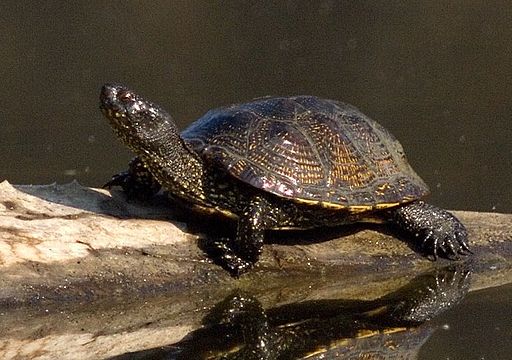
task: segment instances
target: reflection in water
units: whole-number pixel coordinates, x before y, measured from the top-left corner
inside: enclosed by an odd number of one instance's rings
[[[469,288],[470,271],[463,265],[453,265],[415,277],[408,285],[375,300],[353,300],[329,299],[299,302],[265,310],[257,299],[241,291],[236,291],[215,306],[203,320],[203,327],[191,333],[178,343],[160,348],[117,356],[113,359],[278,359],[342,357],[347,358],[415,358],[421,346],[436,329],[424,323],[460,302]]]

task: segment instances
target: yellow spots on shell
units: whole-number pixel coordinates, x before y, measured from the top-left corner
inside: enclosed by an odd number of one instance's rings
[[[324,176],[322,167],[317,164],[306,164],[301,167],[302,172],[301,173],[302,176],[299,178],[299,182],[303,184],[312,185],[321,184],[324,180]]]
[[[390,203],[380,203],[375,205],[375,209],[379,210],[381,209],[385,209],[398,206],[401,203],[397,202],[394,202]]]
[[[380,192],[384,192],[390,188],[390,184],[388,183],[384,183],[381,185],[377,186],[376,190]]]
[[[387,182],[377,186],[376,187],[374,191],[375,195],[380,196],[385,196],[391,189],[392,191],[392,186],[388,183]]]
[[[339,164],[334,167],[331,173],[330,180],[332,184],[338,184],[342,186],[346,186],[354,189],[363,188],[367,186],[374,179],[374,175],[368,168],[363,165],[356,163],[348,163],[346,164]]]
[[[246,161],[242,159],[241,159],[236,162],[232,164],[228,167],[229,171],[235,174],[240,174],[246,169],[248,165]]]
[[[344,205],[336,203],[316,200],[312,200],[306,199],[296,198],[295,201],[299,203],[304,204],[315,206],[319,206],[324,208],[338,210],[345,210],[351,213],[357,214],[376,210],[380,210],[389,208],[394,207],[400,205],[400,202],[385,203],[381,203],[366,205]]]
[[[329,134],[329,140],[326,142],[324,138],[319,138],[316,144],[320,153],[325,154],[327,160],[326,169],[328,171],[325,175],[327,186],[336,187],[344,187],[352,189],[358,189],[367,187],[369,183],[375,179],[375,174],[372,169],[368,165],[360,152],[349,139],[345,138],[345,134],[334,133],[331,128],[324,133]]]
[[[348,209],[351,213],[362,213],[370,211],[376,208],[374,207],[376,206],[366,205],[360,205],[356,206],[352,205],[353,206],[349,206]]]
[[[296,198],[295,201],[299,203],[311,205],[315,206],[330,207],[332,206],[334,208],[344,208],[344,206],[336,204],[332,204],[323,202],[316,200],[304,199],[300,198]]]

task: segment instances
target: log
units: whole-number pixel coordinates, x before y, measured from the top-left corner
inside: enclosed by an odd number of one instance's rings
[[[419,274],[452,263],[446,260],[431,261],[413,251],[384,227],[359,225],[335,229],[318,229],[314,231],[292,231],[271,233],[257,267],[237,280],[209,260],[197,244],[205,237],[232,230],[232,224],[214,216],[199,215],[178,207],[161,194],[147,203],[128,202],[121,192],[83,187],[75,182],[64,185],[11,185],[5,180],[0,186],[0,358],[8,358],[14,354],[35,358],[105,358],[131,351],[160,346],[178,341],[189,332],[201,326],[201,320],[208,310],[237,288],[251,293],[266,307],[314,299],[374,299],[402,286]],[[472,273],[471,291],[512,283],[512,214],[453,211],[468,229],[473,255],[468,258]]]

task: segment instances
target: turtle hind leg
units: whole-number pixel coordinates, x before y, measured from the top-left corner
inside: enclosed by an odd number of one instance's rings
[[[102,186],[109,189],[114,186],[119,186],[122,188],[128,199],[147,200],[156,194],[161,189],[161,185],[154,178],[142,161],[137,156],[130,161],[128,170],[120,173],[113,176],[111,180]]]
[[[445,210],[421,201],[417,201],[388,210],[389,221],[399,229],[411,243],[415,247],[428,256],[432,256],[435,260],[439,256],[451,259],[457,259],[462,255],[466,255],[471,253],[467,240],[467,232],[465,226],[452,214]]]
[[[271,207],[266,199],[257,195],[249,203],[239,218],[236,236],[232,239],[223,239],[215,241],[208,241],[202,246],[204,251],[217,263],[230,272],[234,277],[238,277],[253,267],[258,260],[262,250],[264,240],[265,230],[271,227],[274,221],[273,213],[277,210]]]

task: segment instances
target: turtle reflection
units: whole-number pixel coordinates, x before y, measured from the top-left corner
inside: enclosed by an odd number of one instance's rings
[[[408,285],[375,300],[344,300],[336,299],[307,301],[285,305],[265,310],[256,298],[241,291],[236,291],[215,306],[203,320],[204,327],[193,332],[180,342],[163,348],[130,354],[130,358],[191,359],[282,359],[338,357],[347,358],[414,358],[421,346],[436,329],[426,324],[420,325],[452,307],[463,299],[469,287],[470,272],[466,267],[450,266],[415,277]]]

